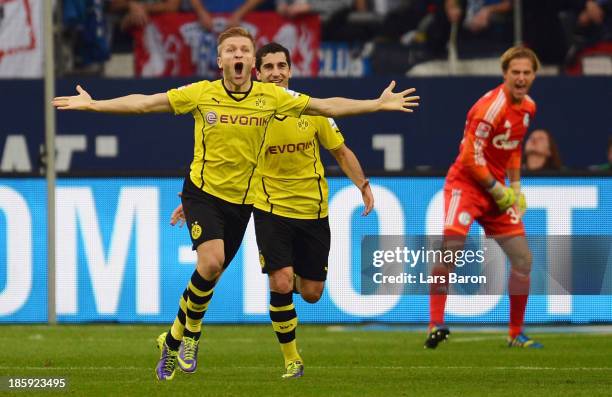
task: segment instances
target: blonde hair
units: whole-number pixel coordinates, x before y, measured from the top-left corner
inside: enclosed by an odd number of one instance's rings
[[[515,46],[510,48],[504,52],[500,59],[502,70],[504,73],[508,70],[510,62],[515,59],[523,58],[528,59],[532,62],[534,73],[540,68],[540,62],[535,52],[528,48],[521,46]]]
[[[240,27],[231,27],[219,34],[217,41],[218,52],[222,43],[227,39],[233,37],[244,37],[250,40],[252,44],[254,49],[256,47],[254,39],[250,32],[244,28]]]

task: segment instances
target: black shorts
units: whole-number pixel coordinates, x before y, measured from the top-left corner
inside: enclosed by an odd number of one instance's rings
[[[262,272],[266,273],[286,267],[293,266],[295,274],[306,279],[318,281],[326,281],[328,261],[330,246],[330,231],[328,218],[308,220],[288,218],[255,209],[253,213],[255,223],[256,237],[260,255],[260,262],[262,266]]]
[[[192,242],[192,249],[196,250],[199,245],[209,240],[220,239],[224,240],[224,249],[225,259],[224,268],[226,268],[237,253],[243,239],[252,211],[252,205],[236,204],[228,202],[201,190],[192,183],[189,177],[186,177],[184,184],[181,198],[186,221]]]

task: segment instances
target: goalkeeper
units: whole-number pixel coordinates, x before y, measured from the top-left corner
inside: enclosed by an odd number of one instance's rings
[[[527,206],[520,185],[521,144],[536,109],[534,101],[527,95],[539,66],[539,61],[535,53],[525,47],[512,47],[501,56],[501,66],[504,82],[480,98],[469,111],[458,157],[446,176],[444,191],[445,206],[444,229],[444,249],[459,250],[464,247],[466,235],[475,219],[483,227],[487,236],[495,239],[511,262],[511,270],[508,285],[510,304],[508,346],[538,348],[543,346],[523,333],[524,314],[528,298],[532,257],[525,236],[524,227],[521,218]],[[444,324],[444,312],[448,290],[448,274],[455,264],[436,264],[432,275],[446,276],[435,279],[441,281],[430,286],[430,323],[425,348],[434,348],[451,333]],[[506,175],[510,182],[508,187],[505,183]]]

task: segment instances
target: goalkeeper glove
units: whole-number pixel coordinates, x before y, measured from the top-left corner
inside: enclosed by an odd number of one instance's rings
[[[525,197],[523,193],[521,191],[518,196],[517,201],[516,199],[517,204],[517,208],[519,213],[519,216],[522,218],[527,208],[527,205]]]
[[[516,196],[517,197],[516,202],[516,207],[520,217],[522,218],[527,208],[527,205],[526,200],[524,195],[520,190],[520,181],[512,181],[510,184],[511,188],[513,189]]]
[[[516,195],[514,189],[507,187],[499,182],[500,181],[495,181],[493,185],[487,190],[491,195],[496,203],[500,211],[504,212],[515,204],[516,200]]]

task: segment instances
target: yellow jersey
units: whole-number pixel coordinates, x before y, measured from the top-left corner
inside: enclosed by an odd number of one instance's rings
[[[320,116],[310,116],[294,117],[276,116],[271,120],[264,145],[264,150],[259,159],[255,205],[258,209],[282,216],[300,219],[316,219],[326,217],[328,213],[328,187],[324,174],[324,169],[320,156],[320,145],[329,150],[336,149],[344,143],[344,139],[334,120]]]
[[[252,186],[254,172],[270,120],[276,114],[299,117],[308,105],[309,97],[270,83],[253,82],[248,92],[238,93],[227,90],[221,80],[214,81],[201,81],[168,91],[169,102],[175,114],[192,114],[195,120],[194,133],[194,153],[190,168],[190,180],[203,191],[229,202],[239,204],[253,204],[255,195]]]

